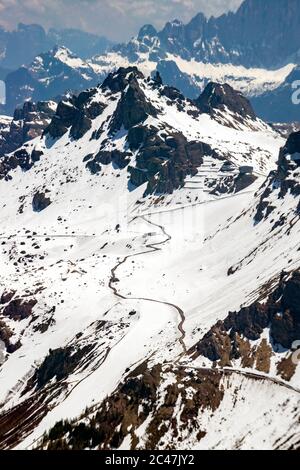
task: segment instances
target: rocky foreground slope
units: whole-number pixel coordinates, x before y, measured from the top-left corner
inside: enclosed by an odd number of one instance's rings
[[[17,149],[28,141],[34,138],[42,135],[45,129],[50,123],[56,111],[57,103],[52,101],[48,102],[42,102],[34,103],[27,100],[21,108],[16,109],[12,118],[6,116],[2,117],[3,125],[0,117],[0,131],[1,135],[0,142],[0,157],[10,153]]]
[[[287,141],[255,116],[249,102],[233,89],[211,84],[197,101],[190,101],[174,88],[164,86],[159,74],[151,81],[135,68],[128,68],[109,75],[102,85],[61,101],[44,134],[28,142],[1,160],[0,192],[1,210],[1,266],[0,335],[2,347],[0,374],[0,448],[103,449],[142,449],[203,448],[210,449],[299,448],[299,371],[297,355],[299,324],[299,133],[292,134]]]

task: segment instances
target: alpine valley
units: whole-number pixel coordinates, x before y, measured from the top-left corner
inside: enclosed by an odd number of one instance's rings
[[[9,115],[0,115],[0,450],[256,450],[300,450],[300,128],[296,105],[286,98],[299,69],[299,0],[246,0],[236,12],[207,20],[201,13],[187,25],[174,21],[158,33],[151,25],[142,28],[137,38],[100,54],[74,53],[61,44],[36,54],[30,64],[7,75]]]
[[[184,97],[177,89],[164,85],[159,74],[149,80],[134,66],[109,74],[102,85],[65,98],[53,112],[43,132],[0,159],[1,230],[0,335],[3,352],[0,373],[0,444],[2,449],[251,449],[259,448],[274,449],[300,448],[299,424],[300,372],[293,347],[300,336],[300,251],[299,246],[300,132],[292,133],[287,140],[257,117],[247,99],[228,85],[209,84],[195,102]]]

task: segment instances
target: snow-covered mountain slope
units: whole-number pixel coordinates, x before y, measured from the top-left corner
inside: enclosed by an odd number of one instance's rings
[[[123,51],[114,50],[106,53],[105,55],[93,57],[89,62],[95,71],[102,76],[116,70],[120,67],[136,66],[147,75],[153,74],[157,69],[162,76],[165,82],[170,85],[178,87],[183,93],[192,98],[197,97],[204,89],[208,82],[213,81],[220,83],[227,83],[247,96],[251,98],[258,97],[266,92],[271,92],[283,84],[289,75],[296,67],[296,63],[291,63],[277,69],[249,68],[240,65],[216,63],[208,63],[195,60],[194,58],[189,60],[178,55],[168,53],[163,58],[158,60],[153,57],[151,50],[143,53],[138,52],[134,57],[124,55]]]
[[[141,28],[138,35],[128,43],[115,46],[113,50],[119,52],[132,60],[140,56],[149,54],[150,59],[156,61],[165,59],[168,54],[172,54],[188,60],[194,59],[198,62],[218,64],[230,64],[241,65],[249,68],[256,67],[268,69],[275,69],[299,59],[299,53],[300,43],[298,35],[298,24],[300,16],[299,4],[297,0],[280,0],[268,1],[263,3],[259,0],[244,0],[238,10],[234,13],[230,12],[219,17],[206,18],[200,11],[188,24],[184,24],[179,20],[174,20],[167,23],[160,32],[151,25],[146,25]]]
[[[219,96],[219,88],[209,87],[200,104],[188,100],[175,89],[162,85],[159,75],[148,81],[137,69],[129,68],[108,76],[102,85],[61,102],[44,135],[34,139],[4,159],[0,183],[1,219],[0,338],[6,351],[0,371],[0,448],[259,448],[261,441],[266,448],[299,446],[299,368],[291,361],[290,326],[296,335],[299,326],[297,273],[299,269],[299,198],[298,133],[291,137],[286,145],[281,136],[253,115],[240,94],[236,95],[236,106],[232,107],[233,92]],[[269,305],[253,339],[242,323],[235,331],[236,348],[232,355],[226,319],[248,307],[250,324],[258,302]],[[219,320],[223,322],[214,343],[221,356],[212,359],[202,346]],[[276,290],[283,292],[284,299],[278,304]],[[212,106],[203,108],[204,99]],[[278,331],[279,317],[283,324]]]
[[[95,56],[89,62],[94,71],[102,77],[106,74],[115,70],[119,67],[137,66],[145,75],[154,75],[157,70],[162,77],[165,83],[178,88],[188,97],[195,98],[203,91],[208,83],[212,81],[222,84],[226,83],[243,93],[252,101],[256,111],[259,116],[270,121],[287,121],[295,120],[298,112],[297,106],[293,105],[291,98],[293,91],[292,84],[295,79],[291,79],[297,74],[298,66],[292,62],[276,69],[252,68],[247,68],[241,65],[202,62],[192,58],[188,59],[174,53],[158,54],[153,52],[152,47],[145,51],[138,39],[133,39],[126,47],[124,53],[124,47],[117,48],[101,56]],[[139,48],[132,54],[132,47]]]
[[[8,74],[6,78],[6,109],[11,112],[28,100],[39,101],[43,101],[53,99],[57,97],[62,96],[70,90],[75,92],[97,84],[99,79],[91,66],[85,61],[79,58],[66,48],[57,46],[48,52],[40,54],[28,65],[20,68]]]

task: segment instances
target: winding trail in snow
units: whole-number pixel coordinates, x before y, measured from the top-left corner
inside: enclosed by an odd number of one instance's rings
[[[117,280],[116,276],[116,272],[121,265],[125,264],[128,259],[150,253],[161,251],[160,247],[170,241],[172,237],[167,233],[164,227],[160,225],[150,221],[143,216],[137,216],[132,219],[131,222],[140,218],[149,224],[159,228],[166,237],[163,241],[155,243],[150,243],[146,245],[147,251],[144,251],[129,255],[125,257],[116,264],[111,270],[111,276],[109,282],[109,287],[113,292],[116,297],[123,300],[140,300],[159,304],[168,306],[173,308],[179,313],[180,321],[177,327],[180,333],[179,341],[181,345],[183,352],[181,356],[187,353],[187,348],[185,342],[186,333],[184,329],[185,318],[185,314],[183,310],[178,306],[172,303],[151,298],[137,297],[128,297],[121,294],[115,286]]]

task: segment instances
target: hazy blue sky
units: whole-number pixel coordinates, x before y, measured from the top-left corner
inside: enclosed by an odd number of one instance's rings
[[[47,28],[52,26],[61,27],[78,27],[82,29],[104,35],[116,40],[123,40],[135,35],[139,28],[146,23],[151,23],[160,28],[166,21],[177,18],[185,22],[201,10],[208,16],[221,14],[226,11],[235,9],[241,4],[242,0],[0,0],[0,24],[8,28],[14,28],[18,22],[30,23],[34,22],[39,23]]]

